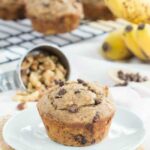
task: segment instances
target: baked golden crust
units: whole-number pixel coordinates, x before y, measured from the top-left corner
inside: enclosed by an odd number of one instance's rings
[[[9,20],[13,19],[12,20],[24,18],[25,17],[24,2],[23,0],[1,0],[0,3],[1,3],[0,6],[0,18],[8,20]]]
[[[26,9],[28,17],[31,19],[33,26],[34,29],[45,34],[51,34],[68,32],[74,29],[79,25],[80,21],[80,20],[83,16],[83,12],[82,5],[81,3],[76,1],[77,0],[57,0],[53,1],[47,0],[40,0],[42,1],[36,0],[32,0],[30,1],[26,1]]]
[[[51,89],[39,102],[37,106],[42,119],[45,126],[48,134],[51,139],[57,142],[65,145],[74,146],[84,146],[92,144],[100,141],[106,137],[108,133],[109,128],[111,124],[112,119],[115,112],[115,108],[111,100],[108,95],[108,89],[105,87],[96,85],[96,84],[85,82],[81,80],[77,82],[68,82],[63,85],[59,86],[59,85]]]
[[[106,6],[104,2],[104,0],[81,0],[83,4],[85,17],[87,19],[96,20],[100,19],[107,20],[111,20],[115,19],[115,18],[111,12]]]

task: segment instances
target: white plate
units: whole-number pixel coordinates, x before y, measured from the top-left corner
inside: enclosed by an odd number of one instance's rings
[[[135,149],[143,142],[145,134],[145,130],[142,122],[136,115],[129,111],[125,109],[121,108],[117,108],[117,111],[112,124],[110,132],[109,137],[102,142],[101,143],[90,146],[80,148],[76,147],[69,147],[58,144],[52,141],[47,137],[43,124],[39,115],[37,111],[36,107],[32,107],[16,115],[6,123],[6,124],[3,131],[3,135],[6,142],[11,146],[17,150],[71,150],[123,150],[133,150]]]

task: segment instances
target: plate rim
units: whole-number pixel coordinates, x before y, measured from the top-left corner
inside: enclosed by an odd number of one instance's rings
[[[122,106],[116,106],[116,113],[118,110],[122,110],[127,112],[130,113],[136,117],[136,120],[137,118],[140,122],[142,128],[141,129],[143,132],[143,138],[141,138],[141,141],[140,139],[138,144],[134,146],[134,149],[138,148],[141,144],[143,144],[144,141],[146,136],[146,130],[144,124],[142,120],[136,113],[131,110],[128,110],[126,107]],[[18,113],[13,115],[5,124],[2,131],[2,135],[5,142],[12,147],[10,143],[8,143],[8,141],[5,136],[5,134],[7,127],[10,123],[16,116],[21,115],[21,114],[26,112],[28,111],[32,111],[34,108],[37,112],[37,108],[35,104],[34,106],[28,108]],[[18,150],[17,148],[16,150]],[[133,150],[132,148],[131,150]]]

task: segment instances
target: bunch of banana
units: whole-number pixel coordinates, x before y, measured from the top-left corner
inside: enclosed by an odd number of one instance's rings
[[[105,0],[106,5],[107,5],[112,12],[116,17],[123,18],[130,21],[134,23],[142,23],[140,22],[146,23],[150,23],[150,0]]]
[[[125,60],[133,55],[139,59],[143,61],[150,61],[150,25],[146,24],[140,24],[138,25],[132,24],[128,25],[123,29],[120,29],[109,34],[106,38],[103,44],[102,43],[102,48],[101,48],[103,56],[108,59],[113,60]]]
[[[122,37],[123,30],[121,29],[119,30],[118,30],[109,34],[106,38],[103,44],[102,45],[102,55],[106,58],[110,60],[114,60],[112,61],[119,60],[125,60],[131,57],[132,56],[131,52],[130,52],[125,44],[125,43]]]

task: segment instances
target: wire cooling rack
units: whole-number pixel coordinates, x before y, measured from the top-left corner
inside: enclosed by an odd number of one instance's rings
[[[42,34],[33,30],[31,24],[31,22],[27,19],[23,20],[17,21],[8,21],[0,20],[0,65],[3,64],[17,60],[33,46],[37,44],[44,43],[56,44],[56,45],[61,47],[65,46],[79,42],[102,35],[108,32],[110,32],[121,26],[126,23],[126,22],[122,20],[118,20],[114,22],[112,21],[104,21],[90,22],[86,21],[82,22],[80,26],[75,30],[69,33],[54,35],[49,36],[45,36]]]

